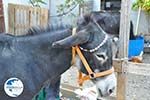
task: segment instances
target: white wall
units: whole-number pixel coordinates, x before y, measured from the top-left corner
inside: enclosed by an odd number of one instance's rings
[[[30,5],[29,0],[3,0],[4,16],[5,20],[5,24],[6,32],[8,32],[8,3],[21,4],[26,5]],[[46,0],[47,5],[42,5],[42,7],[47,8],[49,8],[49,0]]]
[[[140,17],[139,25],[138,30],[138,34],[142,34],[140,33],[145,34],[149,34],[148,28],[149,24],[148,17],[146,13],[142,11]],[[138,10],[134,10],[136,11],[132,10],[131,12],[131,16],[130,17],[133,22],[134,26],[134,30],[135,30],[136,26],[137,18],[138,14]],[[132,0],[132,3],[136,1],[137,0]],[[150,18],[149,17],[149,19],[150,19]],[[134,32],[135,32],[135,31],[134,31]]]
[[[138,26],[138,34],[148,34],[149,32],[148,32],[148,25],[149,25],[149,22],[148,22],[148,17],[146,16],[146,13],[142,11],[140,15],[139,26]],[[137,17],[138,16],[138,12],[137,11],[133,11],[131,12],[131,19],[134,25],[134,31],[136,29]],[[135,32],[135,31],[134,32]]]
[[[62,17],[50,17],[50,22],[53,23],[58,23],[56,24],[62,23],[66,24],[70,23],[68,24],[73,23],[74,23],[75,18],[74,18],[71,16],[66,15]],[[64,3],[64,0],[51,0],[50,12],[50,16],[54,16],[57,15],[57,5]],[[93,6],[94,6],[93,11],[99,11],[100,9],[100,0],[92,0],[94,1]],[[77,15],[79,15],[79,7],[75,7],[77,8],[72,11],[72,12],[76,14]],[[84,0],[87,1],[89,0]]]
[[[92,0],[94,1],[93,6],[93,11],[100,11],[101,9],[100,4],[101,6],[101,4],[100,0]]]
[[[57,10],[57,6],[65,2],[63,1],[65,0],[51,0],[50,5],[51,3],[50,10],[50,23],[61,24],[61,23],[66,24],[68,24],[73,23],[73,22],[75,18],[72,16],[65,15],[61,17],[56,17],[57,14],[58,16]],[[75,8],[72,12],[76,14],[79,14],[79,9],[77,6],[76,9]]]

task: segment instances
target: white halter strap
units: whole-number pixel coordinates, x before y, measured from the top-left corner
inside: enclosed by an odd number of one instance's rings
[[[93,21],[104,34],[105,36],[104,40],[96,47],[93,49],[87,50],[89,49],[85,49],[81,47],[80,48],[80,49],[87,52],[91,52],[91,53],[96,51],[105,44],[108,38],[108,36],[105,32],[95,20],[93,18]]]
[[[87,50],[89,49],[85,49],[81,47],[80,48],[80,49],[87,52],[91,52],[91,53],[96,51],[105,44],[108,38],[108,36],[109,35],[105,34],[105,38],[104,39],[98,46],[93,49]]]

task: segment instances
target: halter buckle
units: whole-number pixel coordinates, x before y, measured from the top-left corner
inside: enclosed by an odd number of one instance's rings
[[[90,79],[94,79],[95,78],[95,74],[93,73],[91,73],[90,75],[89,73]]]

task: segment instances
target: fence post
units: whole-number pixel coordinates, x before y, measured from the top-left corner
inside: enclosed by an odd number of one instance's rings
[[[9,4],[8,5],[8,24],[9,28],[8,26],[8,31],[10,34],[15,33],[15,9],[13,5]]]
[[[128,66],[125,64],[127,60],[123,59],[125,58],[128,58],[128,48],[129,38],[130,22],[130,8],[131,10],[130,2],[131,4],[130,0],[122,0],[121,7],[121,11],[120,26],[120,34],[119,36],[120,40],[119,44],[120,42],[119,47],[120,45],[119,52],[119,58],[124,60],[122,62],[121,66],[122,72],[118,72],[117,79],[117,100],[125,100],[126,98],[126,77],[125,68]]]

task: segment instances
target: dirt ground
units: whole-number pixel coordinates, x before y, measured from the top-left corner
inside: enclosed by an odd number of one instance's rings
[[[140,76],[142,75],[128,74],[127,75],[128,80],[127,85],[127,95],[126,93],[127,97],[127,100],[150,100],[150,76],[146,75]],[[146,63],[150,63],[150,53],[145,53],[143,56],[143,62]]]
[[[127,86],[126,91],[126,100],[150,100],[150,76],[146,75],[144,76],[132,74],[130,74],[128,72],[127,77],[127,81],[126,86],[127,84],[126,88]],[[72,67],[62,75],[62,79],[61,81],[62,83],[66,83],[70,85],[77,86],[78,86],[77,79],[77,72],[78,72],[76,67]],[[150,63],[150,54],[144,54],[143,57],[143,62],[146,63]],[[93,85],[93,83],[89,81],[88,81],[84,83],[83,87],[89,87]],[[113,100],[115,99],[110,99],[106,98],[105,100]],[[66,100],[75,100],[70,98],[69,98]],[[116,93],[114,91],[113,95],[114,97]]]

